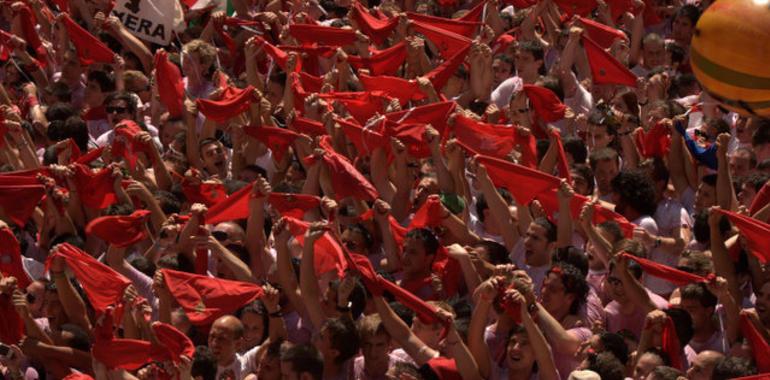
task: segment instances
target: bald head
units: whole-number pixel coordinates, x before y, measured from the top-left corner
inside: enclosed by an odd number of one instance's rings
[[[225,315],[216,320],[212,326],[212,329],[217,328],[222,329],[233,334],[233,338],[238,339],[242,337],[244,332],[244,327],[240,320],[234,316],[230,315]]]
[[[723,354],[716,351],[707,350],[699,352],[693,360],[691,366],[687,372],[687,378],[690,380],[706,380],[711,379],[713,370],[717,364],[724,356]]]

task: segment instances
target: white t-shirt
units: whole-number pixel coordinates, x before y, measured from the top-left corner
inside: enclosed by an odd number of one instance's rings
[[[235,360],[228,366],[224,367],[218,365],[216,379],[227,379],[231,378],[236,380],[240,380],[247,376],[250,372],[255,372],[257,367],[257,353],[260,346],[256,346],[243,354],[235,354]]]
[[[688,213],[680,203],[671,199],[666,199],[659,203],[655,213],[654,218],[658,228],[658,236],[665,237],[672,237],[676,228],[686,227],[691,228],[693,223]],[[677,286],[665,280],[655,277],[649,276],[645,276],[644,283],[646,287],[655,293],[661,295],[670,294]],[[677,264],[680,256],[665,252],[660,248],[651,250],[649,259],[674,268]]]

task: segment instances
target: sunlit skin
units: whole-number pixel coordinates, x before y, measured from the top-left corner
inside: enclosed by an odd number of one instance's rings
[[[547,230],[543,227],[533,222],[529,226],[524,237],[524,244],[526,259],[527,263],[532,266],[540,266],[547,265],[549,261],[551,251],[553,248],[554,243],[547,240]]]
[[[204,167],[210,175],[218,174],[222,178],[226,178],[227,172],[227,157],[223,146],[219,142],[207,144],[202,147],[200,152]]]
[[[648,353],[644,353],[639,359],[634,369],[634,373],[633,380],[642,380],[647,379],[649,374],[657,367],[665,365],[660,357],[656,355]]]
[[[694,207],[696,212],[700,210],[704,210],[715,205],[717,201],[716,196],[716,188],[705,183],[701,182],[697,189],[695,196],[695,203]]]
[[[262,342],[265,334],[265,328],[262,316],[258,314],[250,312],[246,312],[241,315],[240,320],[244,327],[243,347],[242,350],[245,351],[257,346]]]
[[[233,316],[224,316],[215,321],[210,331],[208,338],[208,345],[219,366],[229,366],[235,359],[235,355],[239,350],[243,343],[243,336],[238,336],[237,331],[243,329],[241,322]]]

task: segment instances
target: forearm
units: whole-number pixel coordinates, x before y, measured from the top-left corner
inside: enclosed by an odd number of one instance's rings
[[[383,200],[390,204],[392,204],[396,189],[393,183],[390,182],[388,174],[387,161],[383,148],[376,148],[373,152],[371,158],[371,175],[373,184],[376,188]]]
[[[252,263],[252,269],[256,278],[265,278],[267,275],[267,271],[263,265],[261,258],[264,253],[266,238],[264,231],[264,198],[252,198],[249,207],[249,216],[247,220],[246,237],[246,247],[251,255],[258,255],[260,259]]]
[[[514,222],[513,218],[508,207],[508,205],[488,178],[480,179],[482,192],[487,202],[491,217],[494,219],[498,226],[506,246],[510,251],[516,244],[520,238],[518,226]]]
[[[453,327],[448,334],[446,340],[446,344],[451,357],[455,359],[456,366],[459,373],[463,379],[472,380],[482,380],[477,364],[467,346],[463,343],[462,339]]]
[[[621,280],[631,303],[632,303],[638,306],[644,314],[657,309],[656,304],[655,306],[646,290],[640,282],[632,276],[628,269],[619,270]]]
[[[726,210],[734,211],[735,206],[738,204],[736,198],[734,190],[734,186],[732,186],[732,179],[727,160],[726,154],[718,154],[717,185],[716,189],[718,205],[723,209]]]
[[[537,302],[537,323],[555,350],[567,354],[572,355],[579,349],[581,341],[578,338],[571,334],[541,305]]]
[[[538,378],[541,380],[555,380],[559,379],[552,354],[544,335],[532,318],[528,313],[522,313],[522,321],[533,349],[538,366]]]
[[[473,245],[481,240],[475,233],[471,231],[465,223],[457,216],[451,213],[442,220],[442,225],[448,229],[455,238],[457,243],[464,245]]]
[[[481,376],[488,379],[491,372],[491,355],[488,347],[484,340],[485,331],[487,324],[489,314],[492,307],[491,302],[482,298],[478,300],[473,311],[468,330],[468,347],[476,362]]]
[[[51,277],[53,277],[59,297],[59,300],[65,313],[72,323],[76,324],[87,331],[91,331],[91,326],[87,314],[87,310],[84,302],[75,290],[64,272],[58,273],[51,272]]]
[[[712,254],[712,259],[714,264],[715,274],[726,279],[731,294],[736,301],[741,299],[739,288],[737,282],[737,277],[735,274],[735,268],[723,239],[718,225],[710,225],[710,247]]]
[[[214,251],[217,252],[222,263],[230,270],[237,281],[246,282],[256,282],[248,266],[228,249],[218,244]]]
[[[557,248],[566,248],[572,246],[573,228],[573,224],[570,206],[571,198],[565,200],[559,199],[559,217],[557,223]]]
[[[303,256],[300,265],[300,289],[303,302],[306,307],[308,315],[314,327],[319,331],[325,319],[320,304],[320,291],[318,287],[318,280],[315,273],[314,264],[314,242],[306,238],[303,249]]]
[[[124,47],[128,48],[139,60],[146,72],[150,71],[153,67],[153,55],[144,43],[132,34],[125,28],[119,24],[118,29],[114,31],[113,35],[121,42]]]

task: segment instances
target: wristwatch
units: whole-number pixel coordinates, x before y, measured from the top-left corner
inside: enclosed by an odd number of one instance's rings
[[[345,313],[350,312],[351,310],[352,303],[350,302],[348,302],[346,306],[342,306],[338,305],[336,306],[336,310],[340,312]]]

